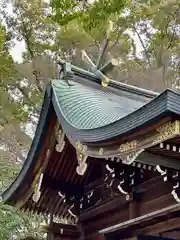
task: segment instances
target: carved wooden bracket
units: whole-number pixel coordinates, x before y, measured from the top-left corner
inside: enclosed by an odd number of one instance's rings
[[[64,148],[65,144],[65,139],[64,141],[65,135],[62,129],[59,129],[58,133],[56,137],[58,143],[57,143],[55,148],[57,152],[62,152]]]
[[[49,149],[47,149],[45,158],[43,164],[36,175],[34,180],[32,184],[34,190],[34,194],[33,194],[32,198],[34,202],[38,202],[40,198],[41,194],[41,187],[44,174],[45,173],[43,173],[46,166],[48,162],[48,160],[51,154],[51,150]]]
[[[87,169],[87,165],[86,161],[88,157],[86,154],[87,150],[87,146],[82,144],[79,142],[77,142],[76,145],[76,149],[77,157],[78,165],[76,169],[77,174],[80,175],[84,175],[84,174]]]
[[[43,173],[41,172],[42,170],[41,168],[39,172],[36,176],[34,182],[34,193],[32,197],[32,198],[34,202],[38,202],[41,196],[41,190],[40,192],[43,178]]]
[[[171,193],[174,198],[176,201],[176,202],[180,203],[180,198],[177,192],[178,189],[180,189],[180,179],[179,172],[177,171],[172,174],[170,174],[170,177],[166,168],[164,171],[161,167],[162,166],[157,165],[156,168],[156,170],[160,173],[163,178],[164,183],[165,182],[169,182],[168,181],[172,183],[172,189]]]

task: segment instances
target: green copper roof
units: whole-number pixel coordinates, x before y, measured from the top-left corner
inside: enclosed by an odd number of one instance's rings
[[[118,91],[118,95],[110,91],[103,88],[99,84],[94,84],[93,87],[87,84],[79,83],[75,81],[71,81],[72,86],[69,86],[66,81],[62,80],[52,80],[52,86],[56,102],[64,118],[69,124],[75,128],[80,129],[93,129],[105,126],[112,123],[117,121],[138,109],[148,102],[150,99],[145,97],[141,97],[136,94],[133,94],[126,91]]]

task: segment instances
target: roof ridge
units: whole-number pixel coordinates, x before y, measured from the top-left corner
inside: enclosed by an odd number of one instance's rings
[[[117,81],[118,80],[108,79],[110,80],[109,85],[111,87],[119,88],[119,89],[131,92],[142,95],[148,97],[152,98],[157,97],[160,93],[145,89],[128,84]],[[93,73],[87,70],[81,68],[74,65],[71,65],[71,69],[74,74],[77,75],[84,77],[86,77],[86,79],[92,80],[100,84],[101,82],[100,78],[99,78]]]

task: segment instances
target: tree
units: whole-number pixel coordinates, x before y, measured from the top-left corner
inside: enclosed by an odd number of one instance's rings
[[[18,161],[22,164],[25,156],[24,156],[27,151],[27,146],[29,147],[30,138],[22,131],[23,127],[23,123],[27,122],[30,113],[24,108],[25,106],[21,104],[21,95],[20,97],[17,95],[15,86],[19,86],[18,75],[17,69],[15,64],[12,58],[9,53],[8,49],[10,42],[10,35],[6,30],[4,26],[0,25],[0,92],[1,96],[0,105],[0,139],[1,145],[0,160],[1,164],[0,175],[0,192],[4,191],[15,178],[19,172],[21,165],[17,164]],[[38,224],[39,222],[36,217],[29,216],[29,217],[25,214],[20,212],[14,208],[0,203],[0,239],[14,239],[21,236],[25,232],[31,232],[33,228],[34,230],[31,234],[38,235],[37,231],[35,231],[34,226]],[[15,83],[15,79],[17,80]]]
[[[112,72],[110,76],[124,82],[159,91],[167,87],[173,88],[179,82],[179,39],[180,35],[179,24],[179,9],[180,4],[179,1],[174,0],[168,1],[153,0],[147,1],[140,0],[132,1],[107,1],[110,3],[105,6],[104,1],[95,1],[91,3],[87,1],[70,1],[64,0],[61,4],[54,0],[52,1],[53,13],[53,20],[62,26],[76,17],[80,24],[89,35],[93,32],[92,36],[97,36],[99,32],[103,32],[108,20],[111,19],[114,23],[114,29],[109,46],[107,56],[111,58],[114,56],[119,59],[119,66]],[[64,9],[68,9],[68,11],[64,15]]]

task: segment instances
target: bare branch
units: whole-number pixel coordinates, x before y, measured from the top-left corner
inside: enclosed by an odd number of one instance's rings
[[[28,99],[29,104],[33,106],[36,112],[39,114],[41,112],[39,110],[34,103],[29,97],[28,95],[23,88],[18,85],[16,85],[16,86],[26,99],[27,101]]]
[[[22,20],[23,36],[26,43],[27,49],[30,55],[32,63],[33,70],[33,74],[35,77],[35,78],[37,85],[38,90],[42,93],[44,93],[44,92],[40,85],[41,80],[40,79],[38,71],[36,69],[36,65],[35,67],[34,60],[35,56],[33,51],[31,47],[30,38],[30,37],[32,34],[32,29],[29,30],[31,31],[28,31],[26,25],[23,21],[23,18]]]
[[[140,35],[135,26],[133,26],[133,28],[138,37],[139,40],[144,50],[146,58],[148,62],[148,65],[151,66],[151,62],[149,56],[145,45]]]
[[[175,22],[173,26],[173,30],[172,35],[167,48],[168,49],[171,47],[175,36],[176,28],[177,19],[176,17]],[[179,11],[179,8],[177,8],[174,14],[176,15],[174,16],[179,18],[179,13],[178,15]]]
[[[121,36],[122,32],[123,31],[118,31],[117,38],[116,39],[112,45],[109,49],[109,51],[110,53],[117,44],[118,44],[120,36]]]

